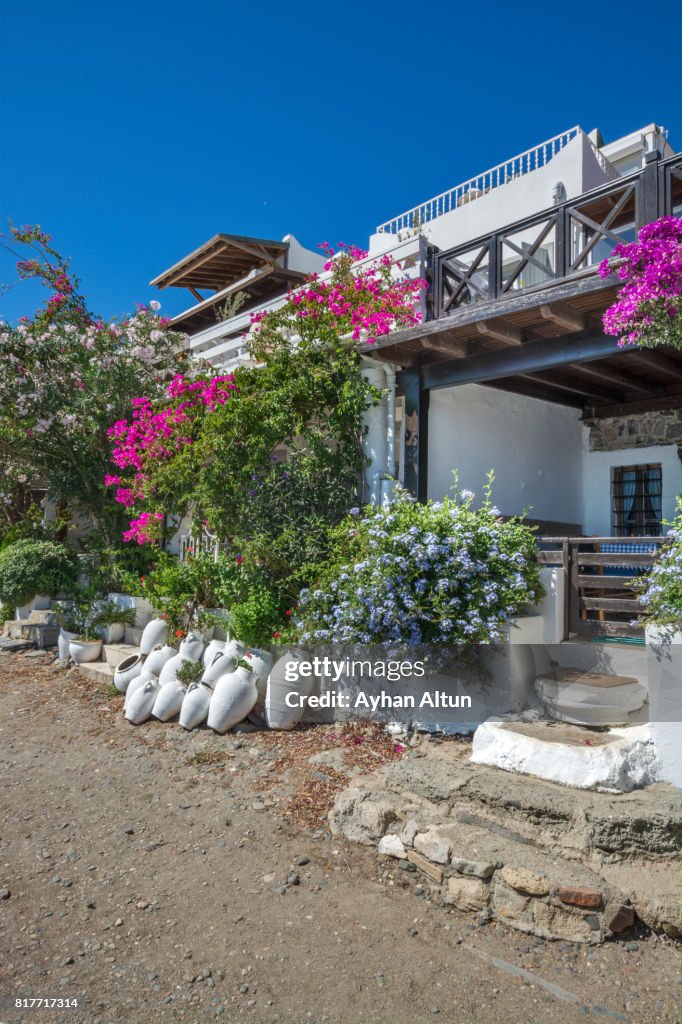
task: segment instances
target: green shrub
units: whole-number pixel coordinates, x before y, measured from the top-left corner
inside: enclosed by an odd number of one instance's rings
[[[18,541],[0,551],[0,602],[13,608],[23,605],[39,593],[55,597],[59,592],[71,592],[76,584],[78,572],[78,562],[70,548],[56,542],[25,539]]]
[[[640,601],[645,611],[645,623],[667,628],[669,634],[682,629],[682,497],[677,498],[677,514],[674,520],[666,525],[670,526],[668,533],[668,543],[662,547],[660,557],[646,575],[639,579],[635,588],[640,594]]]
[[[455,497],[420,504],[402,489],[388,508],[357,509],[336,529],[333,553],[319,568],[313,586],[301,593],[297,624],[300,640],[307,641],[340,642],[468,645],[493,643],[502,640],[505,622],[521,613],[542,595],[533,531],[517,517],[503,520],[491,500],[492,473],[480,508],[473,507],[474,494],[456,491]]]

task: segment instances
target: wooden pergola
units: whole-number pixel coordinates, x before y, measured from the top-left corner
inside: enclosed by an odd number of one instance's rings
[[[186,287],[197,303],[174,318],[172,323],[190,334],[216,323],[215,306],[239,292],[245,292],[251,304],[266,300],[302,280],[305,275],[287,268],[289,246],[286,242],[220,233],[216,235],[151,281],[151,285],[163,289],[170,287]]]

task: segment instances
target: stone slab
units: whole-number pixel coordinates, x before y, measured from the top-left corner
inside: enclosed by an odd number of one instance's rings
[[[376,846],[368,831],[382,822],[390,822],[384,835],[401,839],[409,862],[441,888],[441,900],[470,913],[479,906],[485,889],[491,892],[489,907],[492,917],[514,928],[547,938],[595,944],[614,934],[621,934],[639,921],[674,938],[682,937],[682,795],[670,785],[658,784],[622,795],[570,789],[561,785],[465,762],[461,744],[423,742],[417,750],[369,775],[354,778],[354,785],[340,794],[329,818],[333,833]],[[413,846],[424,835],[444,839],[452,848],[450,863],[436,863]],[[485,867],[486,878],[468,871],[468,865]],[[416,776],[423,772],[423,786]]]
[[[141,653],[139,647],[126,643],[116,643],[114,644],[104,644],[103,649],[104,661],[109,665],[115,668],[123,661],[127,658]]]
[[[113,683],[115,669],[110,665],[105,662],[91,662],[78,665],[79,674],[93,681],[106,684]]]
[[[553,672],[551,677],[553,681],[565,684],[578,684],[595,687],[604,688],[620,687],[626,685],[638,685],[638,680],[633,677],[588,672],[584,670],[564,667],[559,667]]]
[[[610,792],[629,792],[638,787],[656,782],[658,777],[658,765],[654,745],[648,725],[612,729],[607,733],[594,733],[594,740],[585,737],[585,730],[580,726],[573,742],[566,742],[566,728],[557,732],[551,723],[539,721],[526,723],[504,718],[491,718],[479,726],[474,735],[472,762],[498,767],[506,771],[527,774],[581,789],[594,789]],[[525,724],[532,724],[532,731],[522,729]]]

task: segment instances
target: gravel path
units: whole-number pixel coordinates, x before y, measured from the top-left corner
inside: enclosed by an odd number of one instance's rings
[[[592,1019],[664,1024],[678,1022],[682,990],[680,946],[646,934],[594,948],[544,942],[430,903],[425,880],[379,859],[374,851],[341,843],[329,836],[322,821],[291,814],[290,799],[300,809],[301,781],[314,782],[330,800],[339,778],[333,768],[302,767],[301,751],[311,750],[311,733],[214,735],[204,730],[188,735],[176,725],[150,723],[134,729],[123,721],[119,698],[82,680],[75,672],[56,671],[48,658],[3,653],[0,657],[0,756],[2,787],[0,843],[0,1024],[64,1021],[92,1024],[224,1021],[291,1024],[410,1024],[434,1020],[456,1024],[556,1024]],[[15,999],[78,999],[78,1008],[16,1008]]]

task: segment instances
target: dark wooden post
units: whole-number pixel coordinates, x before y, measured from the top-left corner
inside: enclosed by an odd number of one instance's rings
[[[637,229],[659,218],[659,166],[660,154],[657,149],[645,155],[645,166],[640,176],[639,183],[639,192],[637,206]]]
[[[572,255],[568,250],[568,241],[570,234],[567,230],[567,214],[565,205],[556,210],[555,221],[555,277],[558,279],[566,276],[568,266],[570,266]]]
[[[398,388],[405,398],[404,484],[407,489],[420,501],[425,501],[427,496],[428,430],[428,415],[429,393],[422,386],[421,372],[418,366],[402,370],[397,376]]]
[[[571,550],[570,543],[568,538],[564,538],[562,542],[562,575],[563,597],[564,604],[563,613],[563,640],[568,641],[570,636],[571,624],[571,597],[572,593],[571,582]]]
[[[437,250],[435,246],[429,245],[426,250],[425,271],[425,276],[428,283],[428,287],[425,298],[426,316],[427,320],[437,319],[440,315],[440,293],[441,285],[440,264],[435,258]]]
[[[488,244],[489,248],[488,255],[489,293],[490,299],[497,298],[499,294],[500,282],[500,262],[499,251],[500,249],[499,238],[497,234],[493,234],[490,239]]]

